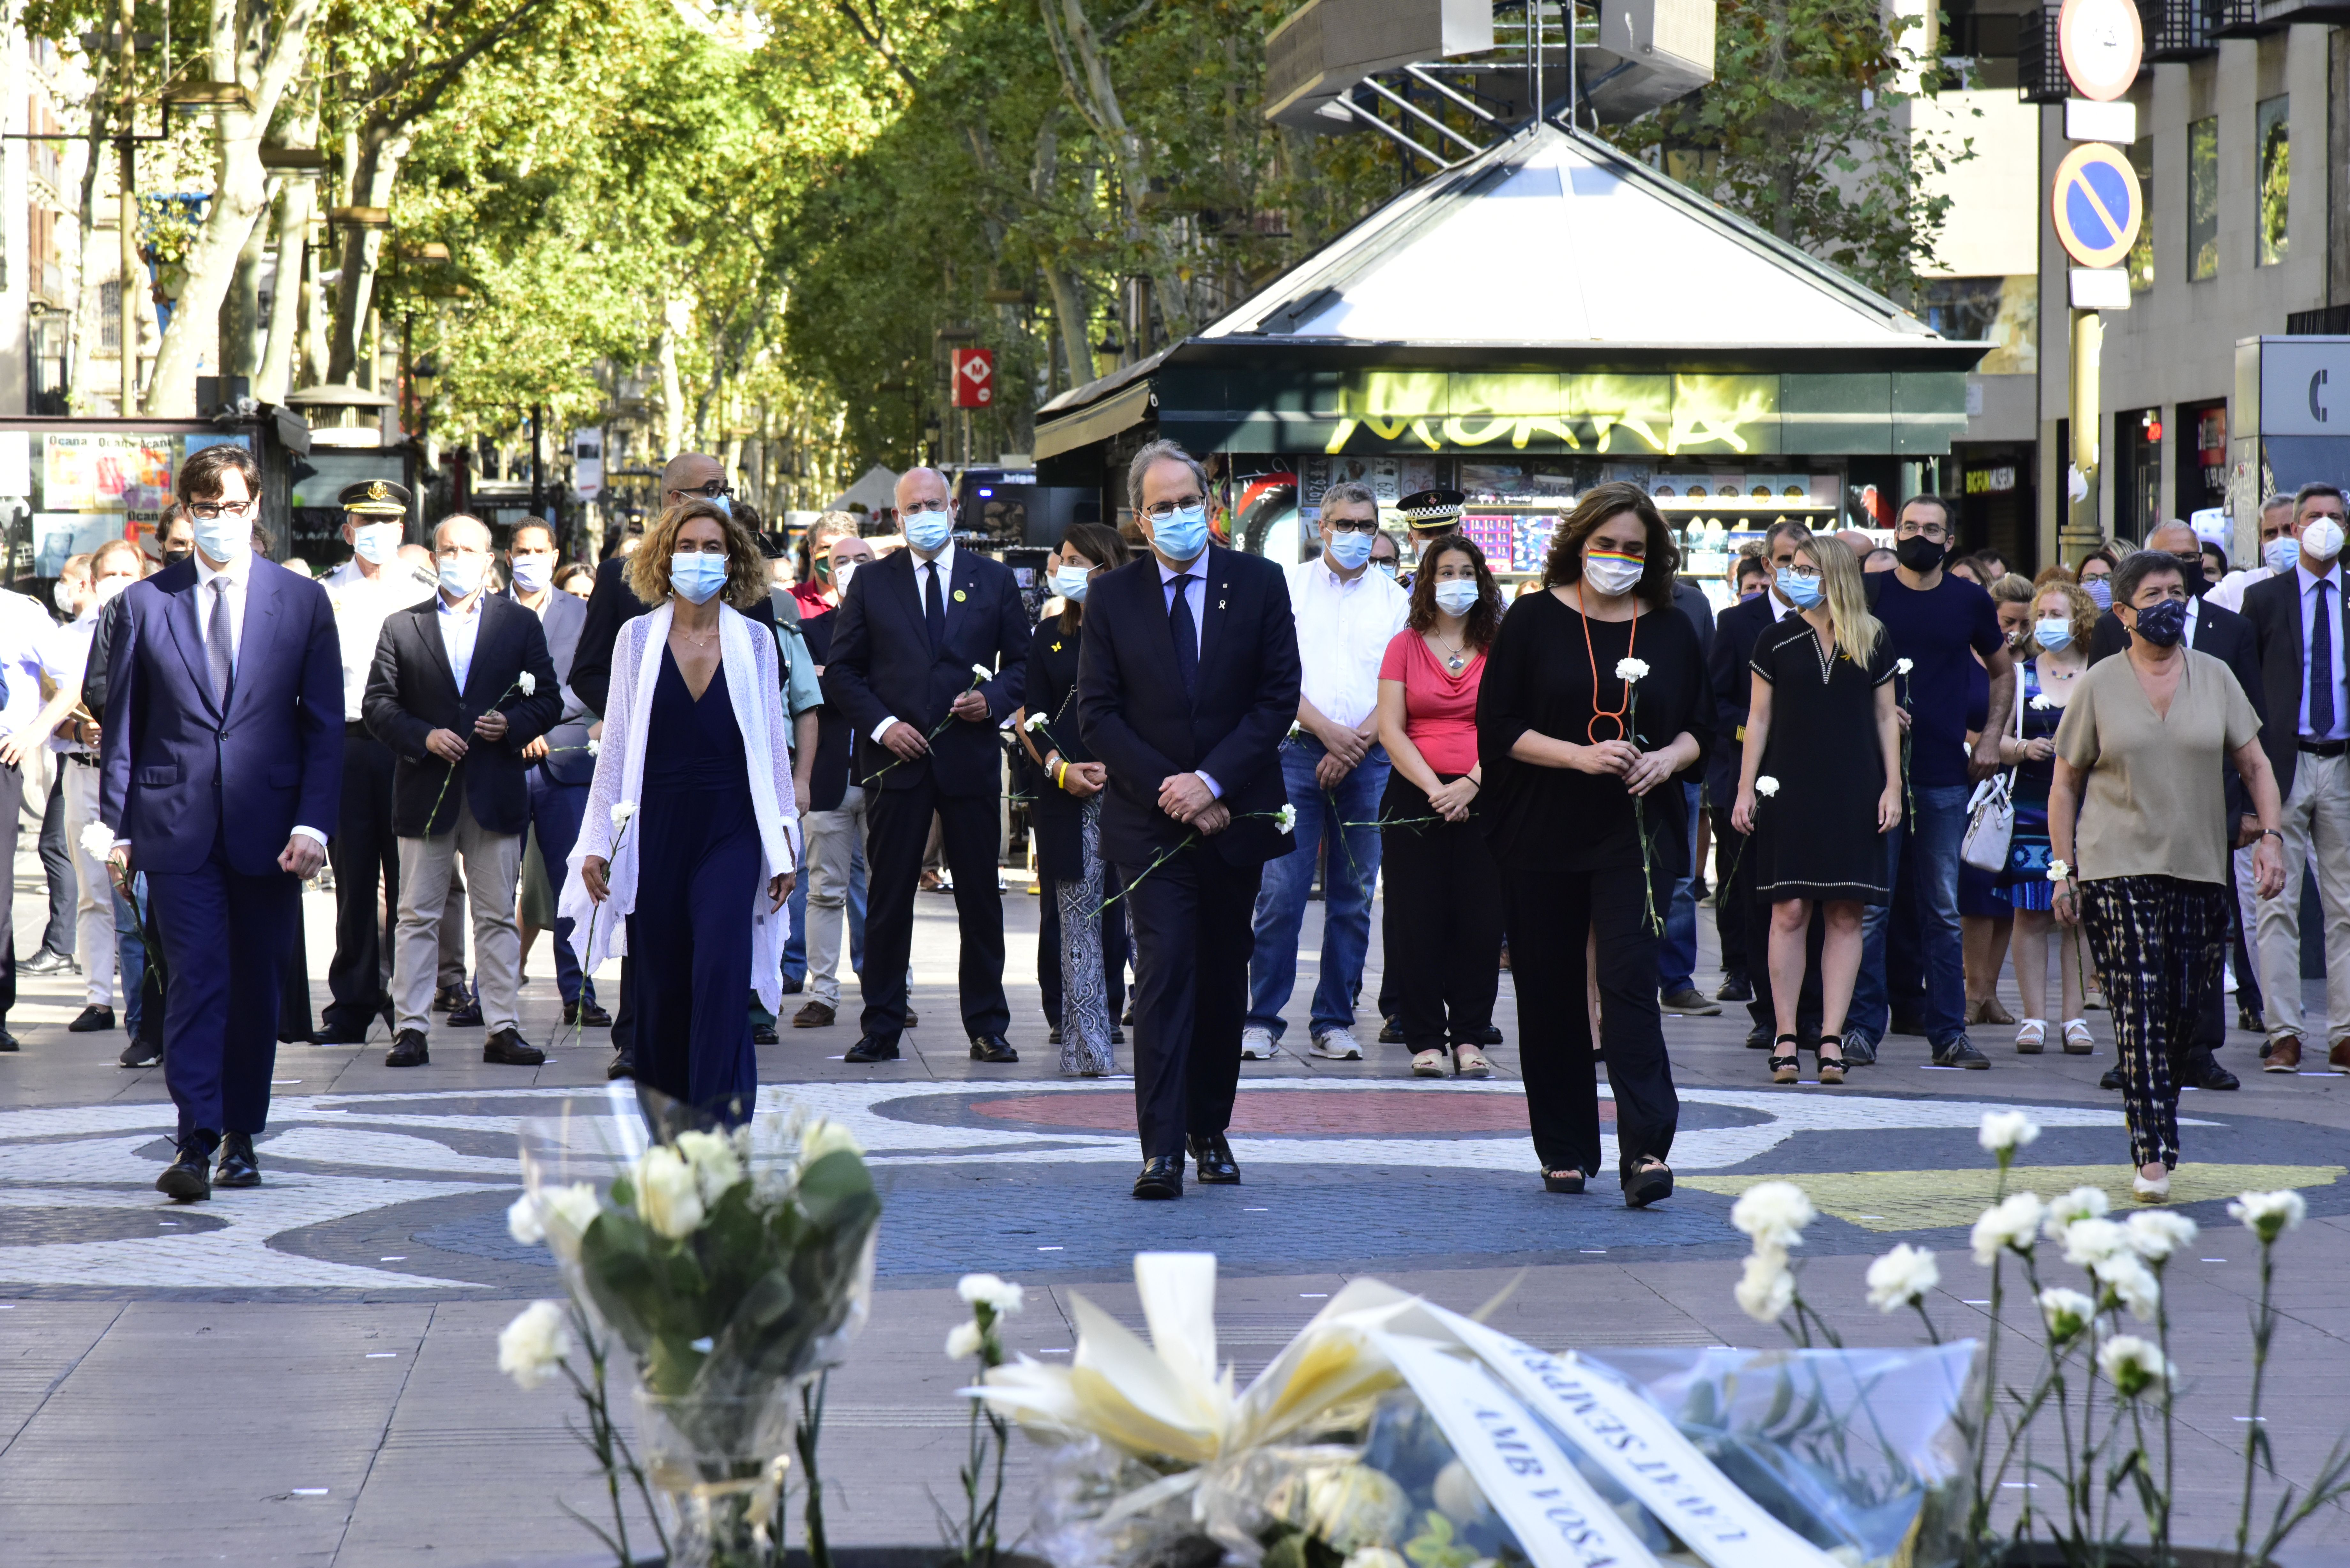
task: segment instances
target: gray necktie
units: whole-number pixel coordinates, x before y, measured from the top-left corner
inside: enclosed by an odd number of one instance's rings
[[[234,682],[229,607],[227,597],[228,580],[223,576],[213,579],[213,602],[209,614],[206,635],[207,666],[213,694],[221,711],[226,714]]]

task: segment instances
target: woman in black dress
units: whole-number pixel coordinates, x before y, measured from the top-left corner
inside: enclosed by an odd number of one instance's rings
[[[1822,1034],[1815,1049],[1822,1085],[1844,1082],[1842,1034],[1861,958],[1863,909],[1890,900],[1886,834],[1900,821],[1903,802],[1891,639],[1868,610],[1863,576],[1848,550],[1831,538],[1805,543],[1778,576],[1780,589],[1799,610],[1761,634],[1752,657],[1752,694],[1733,827],[1752,836],[1756,894],[1771,907],[1768,965],[1779,1030],[1768,1062],[1773,1083],[1794,1084],[1800,1075],[1795,1012],[1806,970],[1806,942],[1813,904],[1820,905],[1825,928],[1821,958]]]
[[[1118,885],[1098,849],[1098,819],[1107,770],[1085,746],[1073,709],[1086,592],[1097,575],[1128,564],[1128,550],[1115,530],[1098,524],[1076,524],[1051,558],[1051,587],[1064,601],[1063,612],[1037,626],[1027,658],[1024,704],[1014,719],[1036,778],[1032,806],[1038,866],[1050,929],[1040,929],[1039,978],[1049,961],[1059,985],[1045,987],[1056,1042],[1063,1073],[1098,1077],[1112,1072],[1128,949],[1124,904],[1102,907]]]
[[[1682,789],[1663,785],[1699,778],[1714,724],[1712,701],[1694,628],[1671,602],[1678,556],[1669,529],[1638,486],[1612,482],[1588,491],[1558,529],[1542,587],[1510,608],[1488,655],[1477,707],[1482,815],[1500,868],[1531,1127],[1546,1190],[1580,1193],[1599,1169],[1601,1144],[1586,986],[1586,943],[1596,940],[1602,1010],[1601,1044],[1616,1107],[1619,1178],[1627,1205],[1638,1208],[1670,1195],[1673,1176],[1667,1163],[1679,1116],[1656,992],[1663,916],[1689,846]]]

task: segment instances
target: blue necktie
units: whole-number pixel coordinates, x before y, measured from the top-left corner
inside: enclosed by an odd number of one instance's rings
[[[1172,594],[1169,612],[1177,667],[1187,698],[1195,698],[1199,666],[1199,639],[1197,627],[1189,604],[1188,585],[1196,578],[1186,573],[1171,580]]]
[[[935,655],[943,646],[946,626],[946,616],[939,581],[940,570],[936,563],[926,566],[925,621],[931,650]]]
[[[2327,602],[2328,581],[2321,579],[2314,584],[2307,673],[2309,731],[2318,740],[2327,739],[2334,726],[2336,715],[2333,672],[2333,619]]]

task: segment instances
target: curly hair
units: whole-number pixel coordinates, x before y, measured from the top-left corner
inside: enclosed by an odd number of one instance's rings
[[[1671,607],[1679,554],[1670,529],[1646,493],[1638,484],[1619,481],[1601,483],[1586,492],[1557,529],[1544,570],[1542,587],[1571,586],[1581,579],[1586,543],[1598,526],[1629,510],[1640,518],[1647,535],[1646,568],[1633,591],[1654,610]]]
[[[670,563],[681,528],[689,521],[705,517],[718,523],[727,545],[728,574],[722,599],[738,610],[747,610],[769,596],[770,580],[764,556],[754,535],[739,519],[707,499],[696,499],[667,506],[646,531],[640,547],[629,557],[625,574],[629,589],[645,604],[656,607],[671,598]]]
[[[1412,631],[1424,634],[1436,627],[1439,614],[1435,600],[1436,567],[1446,554],[1461,554],[1469,559],[1479,591],[1479,598],[1464,618],[1463,639],[1467,646],[1481,652],[1489,650],[1499,627],[1503,607],[1499,590],[1479,546],[1465,535],[1455,534],[1438,536],[1428,544],[1416,568],[1408,613],[1408,625]]]
[[[2037,628],[2039,601],[2053,595],[2064,597],[2072,632],[2070,646],[2085,657],[2096,626],[2104,614],[2086,592],[2068,577],[2046,580],[2036,585],[2032,597],[2033,628]],[[2018,650],[2019,657],[2032,658],[2044,651],[2031,628],[2027,630],[2023,643]]]

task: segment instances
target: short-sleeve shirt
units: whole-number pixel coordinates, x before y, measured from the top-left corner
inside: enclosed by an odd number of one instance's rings
[[[1485,655],[1474,652],[1458,675],[1446,669],[1428,647],[1421,634],[1408,628],[1389,640],[1378,674],[1381,681],[1399,681],[1405,686],[1406,733],[1432,770],[1444,776],[1464,775],[1478,764],[1476,709]]]
[[[2167,716],[2158,716],[2127,656],[2102,659],[2076,682],[2055,736],[2058,755],[2086,777],[2075,836],[2075,875],[2084,881],[2137,876],[2166,876],[2187,881],[2224,884],[2228,879],[2222,757],[2256,739],[2261,722],[2227,664],[2209,655],[2186,649],[2186,663]]]
[[[1873,611],[1887,630],[1896,660],[1908,659],[1912,667],[1897,680],[1896,695],[1911,711],[1910,783],[1917,787],[1969,785],[1969,749],[1966,744],[1971,681],[1976,674],[1975,654],[1987,658],[2006,646],[1990,595],[1972,582],[1945,573],[1933,588],[1920,591],[1905,587],[1895,573],[1881,573]]]

